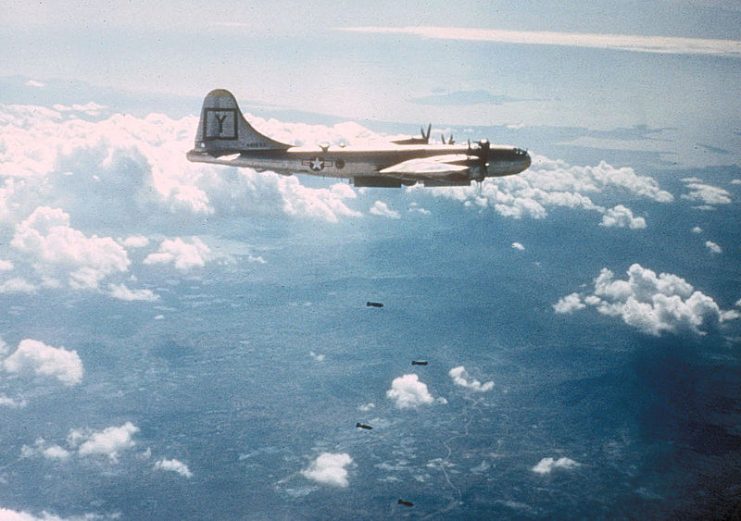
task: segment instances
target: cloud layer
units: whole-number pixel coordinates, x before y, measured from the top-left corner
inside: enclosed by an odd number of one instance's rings
[[[344,31],[385,34],[403,34],[427,38],[451,40],[479,41],[497,43],[581,47],[651,53],[672,54],[694,54],[724,56],[741,58],[741,41],[731,40],[613,34],[576,33],[537,31],[520,31],[455,27],[423,26],[411,26],[407,27],[357,27],[343,28]]]
[[[712,298],[697,290],[682,278],[672,274],[662,273],[658,275],[653,271],[634,263],[627,271],[627,280],[616,279],[612,271],[604,267],[593,281],[593,290],[591,294],[573,293],[562,298],[553,306],[555,313],[566,314],[591,306],[604,315],[619,317],[627,324],[651,335],[659,335],[665,332],[674,333],[689,331],[699,334],[704,334],[713,329],[722,322],[738,318],[739,314],[736,310],[723,311]]]
[[[662,190],[653,178],[637,174],[631,167],[615,167],[603,161],[595,166],[575,166],[559,160],[554,160],[541,156],[536,156],[530,169],[518,175],[499,178],[488,178],[479,186],[423,189],[424,193],[459,201],[470,207],[488,208],[505,217],[517,219],[528,217],[541,220],[547,216],[549,208],[571,208],[597,212],[603,215],[602,225],[638,229],[647,227],[644,218],[634,216],[631,210],[623,205],[618,205],[613,208],[606,208],[593,202],[591,197],[609,191],[645,198],[661,203],[673,202],[674,198],[669,192]],[[407,190],[423,190],[416,186]]]

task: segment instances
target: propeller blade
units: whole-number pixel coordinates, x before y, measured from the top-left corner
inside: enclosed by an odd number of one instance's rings
[[[431,133],[431,127],[432,127],[431,123],[429,123],[427,128],[427,132],[426,135],[423,131],[423,137],[428,143]]]

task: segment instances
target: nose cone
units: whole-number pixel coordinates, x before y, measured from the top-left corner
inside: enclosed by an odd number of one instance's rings
[[[513,148],[513,167],[517,170],[513,173],[519,173],[524,171],[528,169],[532,163],[531,157],[527,151],[523,149],[519,148]]]

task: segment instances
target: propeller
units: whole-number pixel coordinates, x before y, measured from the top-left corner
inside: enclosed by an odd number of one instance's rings
[[[453,145],[455,142],[452,132],[448,140],[446,141],[444,134],[441,133],[441,138],[442,144],[444,144]]]
[[[425,144],[429,144],[429,140],[431,133],[431,127],[432,127],[431,123],[429,123],[427,129],[426,133],[423,126],[422,128],[421,126],[421,132],[422,140],[423,138]]]
[[[487,169],[488,163],[488,157],[490,149],[490,142],[486,139],[482,139],[478,142],[479,147],[476,153],[479,159],[478,170],[478,174],[475,179],[477,182],[481,183],[486,176]],[[469,150],[470,148],[470,141],[469,143]]]

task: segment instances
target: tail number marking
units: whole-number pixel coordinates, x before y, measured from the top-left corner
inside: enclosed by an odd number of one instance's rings
[[[217,139],[234,140],[238,139],[237,122],[237,115],[235,109],[204,109],[204,127],[203,131],[205,140],[213,140]]]

